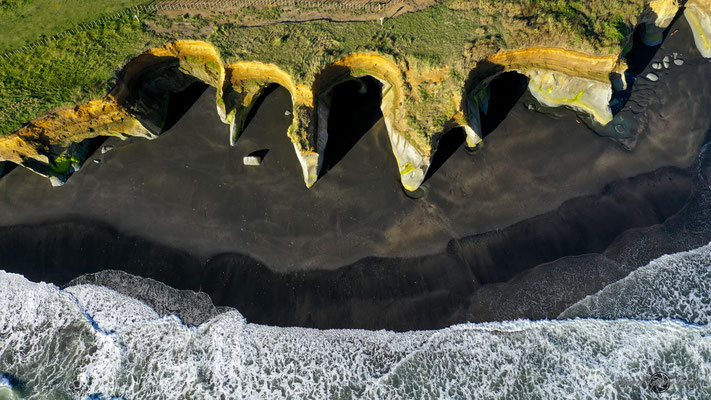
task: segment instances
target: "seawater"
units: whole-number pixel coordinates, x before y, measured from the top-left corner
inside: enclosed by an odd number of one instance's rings
[[[0,273],[0,399],[249,399],[254,398],[363,399],[711,399],[711,305],[711,244],[688,252],[663,256],[568,309],[562,316],[584,316],[588,318],[456,325],[442,330],[399,333],[382,331],[281,328],[249,324],[238,311],[225,312],[196,327],[187,327],[176,316],[162,316],[140,301],[100,286],[80,285],[62,290],[51,284],[30,282],[19,274]],[[662,395],[650,390],[650,375],[663,371],[671,384]]]

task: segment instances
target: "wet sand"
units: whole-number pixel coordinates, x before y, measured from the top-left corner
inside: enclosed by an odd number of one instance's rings
[[[115,149],[104,155],[97,153],[61,188],[51,188],[46,180],[18,167],[0,180],[0,266],[31,278],[64,284],[79,275],[106,269],[118,269],[164,282],[176,288],[206,291],[216,304],[237,307],[250,321],[272,325],[406,329],[438,328],[455,321],[529,317],[555,317],[557,308],[595,291],[628,272],[629,264],[592,262],[604,271],[589,277],[590,268],[560,267],[571,278],[555,294],[541,290],[537,302],[559,298],[556,306],[532,308],[532,300],[520,295],[553,279],[535,266],[604,251],[625,231],[660,224],[683,208],[693,188],[691,167],[711,125],[711,65],[698,57],[684,20],[678,20],[672,28],[680,31],[661,46],[660,55],[678,51],[687,62],[661,73],[658,83],[638,79],[624,113],[637,121],[640,137],[624,144],[594,134],[571,112],[560,110],[546,116],[527,109],[521,100],[486,138],[481,150],[471,154],[459,147],[422,186],[426,196],[415,201],[403,194],[379,110],[377,86],[360,96],[356,86],[341,86],[333,101],[329,137],[363,136],[309,191],[304,187],[296,156],[286,136],[290,100],[285,90],[276,90],[266,98],[235,147],[229,148],[227,127],[220,124],[214,109],[214,91],[210,88],[170,130],[156,140],[106,141]],[[268,148],[263,166],[242,166],[242,156]]]

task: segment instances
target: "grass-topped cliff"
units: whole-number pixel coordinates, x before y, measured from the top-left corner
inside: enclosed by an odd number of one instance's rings
[[[317,21],[293,23],[280,22],[301,12],[300,6],[233,9],[216,13],[212,9],[185,13],[139,13],[138,19],[131,14],[99,23],[87,29],[0,60],[0,136],[14,133],[26,122],[52,109],[97,99],[114,89],[123,67],[140,52],[177,40],[196,39],[218,52],[217,62],[229,78],[207,83],[219,86],[221,97],[216,100],[226,122],[236,124],[268,83],[278,83],[293,92],[295,118],[289,136],[304,156],[320,151],[316,117],[320,96],[327,95],[332,86],[345,78],[372,75],[393,92],[389,98],[384,90],[384,114],[392,135],[402,138],[401,149],[394,150],[404,176],[414,169],[426,168],[441,133],[454,127],[471,125],[473,110],[467,106],[467,95],[489,76],[506,68],[526,71],[541,70],[601,82],[609,87],[609,73],[625,67],[616,61],[630,41],[634,27],[641,22],[654,23],[659,3],[678,4],[672,0],[608,0],[565,1],[541,0],[468,1],[451,0],[396,17],[356,22]],[[208,62],[184,53],[173,66],[185,74],[185,65]],[[23,0],[10,5],[13,15],[29,10],[38,0]],[[506,51],[524,48],[559,49],[547,56]],[[49,162],[63,150],[50,146],[45,151]],[[570,99],[578,102],[583,92],[569,95]],[[9,40],[6,48],[21,45]],[[259,64],[257,73],[246,67]],[[48,135],[47,129],[31,133]],[[339,12],[351,12],[356,19],[357,10]],[[13,34],[11,29],[0,36]]]

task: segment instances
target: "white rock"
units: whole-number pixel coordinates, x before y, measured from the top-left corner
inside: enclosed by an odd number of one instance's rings
[[[113,149],[113,146],[111,145],[104,145],[101,149],[101,154],[105,154]]]
[[[534,70],[524,70],[520,72],[529,77],[529,91],[540,104],[549,107],[564,106],[590,116],[601,125],[605,125],[611,121],[613,117],[610,107],[610,101],[612,97],[612,88],[609,82],[605,83],[584,78],[572,77],[559,72],[533,69]]]
[[[260,157],[252,156],[247,156],[243,158],[243,164],[249,166],[257,166],[261,165],[262,160]]]
[[[684,14],[688,22],[693,34],[696,46],[701,54],[705,58],[711,58],[711,10],[709,6],[708,0],[689,0],[686,4]]]
[[[681,59],[675,59],[674,62],[675,65],[680,66],[684,64],[684,61]]]
[[[649,73],[645,75],[646,78],[651,81],[654,82],[658,81],[659,77],[655,74],[653,73]]]
[[[664,68],[669,68],[670,64],[670,60],[669,56],[665,56],[662,61]]]
[[[284,113],[285,116],[290,116],[291,114],[292,113],[288,110],[287,109]]]
[[[662,68],[662,64],[659,62],[655,62],[651,64],[652,68],[656,70],[660,70]]]
[[[62,186],[65,184],[65,181],[55,176],[50,176],[50,182],[53,187],[57,187]]]
[[[101,160],[99,159],[95,159],[92,161],[96,164],[100,164],[101,162]]]

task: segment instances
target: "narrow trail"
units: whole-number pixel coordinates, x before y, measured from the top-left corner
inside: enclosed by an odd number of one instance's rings
[[[372,21],[386,18],[390,18],[410,12],[418,11],[436,4],[436,0],[304,0],[232,0],[210,1],[171,0],[160,2],[155,4],[160,15],[171,17],[180,15],[186,11],[201,13],[221,13],[251,8],[257,11],[271,9],[279,9],[279,15],[268,21],[261,20],[255,21],[242,21],[240,26],[261,26],[294,22],[307,22],[321,20],[336,22],[355,22]]]

